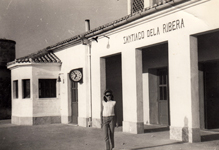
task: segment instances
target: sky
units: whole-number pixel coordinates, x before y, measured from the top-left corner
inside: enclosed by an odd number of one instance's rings
[[[5,39],[14,40],[16,43],[16,58],[22,57],[34,52],[36,52],[49,46],[57,43],[77,35],[85,32],[85,20],[90,18],[90,25],[92,29],[115,20],[127,15],[127,0],[0,0],[0,39]]]

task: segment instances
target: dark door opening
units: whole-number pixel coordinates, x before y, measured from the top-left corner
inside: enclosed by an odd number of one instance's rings
[[[219,62],[211,62],[213,63],[208,63],[204,65],[204,72],[205,70],[204,78],[205,96],[204,102],[205,108],[205,128],[208,129],[212,129],[219,128],[219,117],[218,113],[219,105]]]
[[[123,125],[122,124],[123,118],[123,109],[122,92],[122,79],[121,62],[121,55],[119,54],[120,55],[116,55],[108,57],[105,59],[106,65],[106,87],[107,89],[111,89],[113,92],[114,98],[116,102],[116,108],[117,118],[119,126]]]
[[[72,108],[71,115],[71,123],[76,124],[78,124],[78,83],[76,82],[71,81],[71,110]]]

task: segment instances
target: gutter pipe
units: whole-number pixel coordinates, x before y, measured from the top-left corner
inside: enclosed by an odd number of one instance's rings
[[[88,64],[89,70],[88,68],[89,72],[88,70],[89,74],[88,72],[89,76],[89,116],[88,123],[88,127],[91,127],[92,125],[92,85],[91,70],[91,42],[90,44],[89,39],[86,44],[86,45],[88,48]],[[86,32],[90,31],[90,21],[91,20],[87,19],[85,21],[85,30]]]

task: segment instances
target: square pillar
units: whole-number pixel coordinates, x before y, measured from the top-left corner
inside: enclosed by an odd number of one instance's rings
[[[197,38],[187,35],[176,37],[178,38],[173,37],[173,39],[169,40],[169,73],[170,105],[170,125],[171,123],[170,130],[170,139],[191,142],[200,142],[200,133],[199,110],[199,96],[198,69]]]
[[[143,104],[142,83],[142,55],[141,50],[127,50],[122,52],[122,72],[123,92],[123,132],[136,133],[134,134],[142,133],[144,132],[143,113]]]
[[[101,128],[101,116],[102,102],[104,94],[103,94],[106,88],[106,69],[105,58],[99,58],[98,56],[92,55],[92,75],[92,111],[92,127]]]
[[[66,91],[69,91],[70,83],[70,79],[68,77],[68,73],[64,74],[65,73],[60,73],[62,74],[59,74],[61,81],[62,82],[58,82],[59,90],[58,92],[60,100],[60,104],[61,110],[60,109],[61,117],[61,123],[66,124],[70,123],[71,121],[71,105],[70,96],[69,92]]]
[[[84,127],[91,127],[92,125],[91,112],[92,114],[91,105],[91,61],[90,63],[91,57],[91,51],[90,44],[84,46],[85,49],[83,55],[82,60],[84,56],[83,73],[83,83],[78,83],[78,125]]]

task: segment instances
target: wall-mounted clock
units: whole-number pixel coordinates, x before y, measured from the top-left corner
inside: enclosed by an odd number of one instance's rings
[[[70,79],[74,82],[82,82],[83,76],[82,68],[77,68],[79,69],[74,69],[70,71],[69,75]]]

